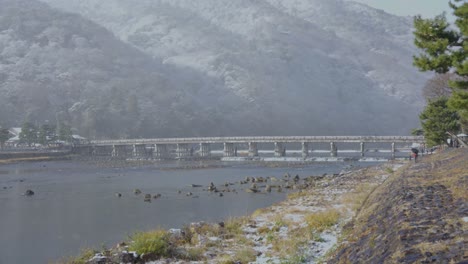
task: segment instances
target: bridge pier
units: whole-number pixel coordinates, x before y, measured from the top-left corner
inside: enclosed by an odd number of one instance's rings
[[[145,158],[147,156],[146,151],[146,145],[142,144],[134,144],[133,147],[132,154],[134,158]]]
[[[191,157],[193,154],[193,148],[190,148],[189,145],[190,144],[180,143],[178,145],[177,143],[176,154],[177,158],[182,158]]]
[[[391,147],[392,159],[395,159],[395,153],[396,151],[395,146],[395,142],[392,142]]]
[[[361,141],[360,146],[361,157],[364,157],[365,155],[365,144],[366,143],[362,142]]]
[[[211,155],[211,145],[208,143],[200,143],[199,151],[199,155],[202,157],[210,157]]]
[[[164,159],[169,158],[169,153],[167,147],[167,145],[163,144],[154,144],[153,158],[160,159]]]
[[[248,143],[249,151],[248,156],[251,157],[255,157],[259,156],[258,151],[258,147],[256,142],[250,142]]]
[[[302,156],[303,158],[307,158],[309,155],[309,144],[306,142],[302,142]]]
[[[337,147],[335,142],[330,142],[330,153],[331,157],[337,157],[338,151]]]
[[[286,156],[286,149],[284,148],[282,143],[280,142],[276,142],[274,143],[275,145],[275,150],[274,150],[276,158],[277,157],[282,157]]]
[[[112,147],[112,151],[111,156],[114,158],[126,158],[127,156],[127,146],[125,145],[113,145]]]
[[[227,157],[232,157],[237,156],[237,149],[234,144],[235,143],[224,143],[224,156]]]

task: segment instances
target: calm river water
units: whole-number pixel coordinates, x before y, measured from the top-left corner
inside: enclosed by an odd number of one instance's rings
[[[237,189],[239,193],[225,193],[224,198],[189,186],[192,184],[200,184],[205,186],[212,182],[216,185],[242,180],[247,176],[272,176],[281,177],[287,172],[294,176],[298,174],[302,177],[327,173],[337,173],[347,166],[368,166],[373,164],[343,163],[311,164],[298,167],[271,168],[252,164],[224,163],[218,162],[217,165],[225,165],[221,168],[188,169],[178,169],[168,170],[167,167],[190,164],[172,163],[120,168],[103,168],[88,163],[68,161],[64,162],[47,162],[13,164],[0,166],[0,263],[46,263],[55,261],[63,257],[77,255],[82,248],[106,245],[115,245],[137,230],[147,230],[158,227],[167,228],[177,228],[194,221],[220,221],[229,217],[249,214],[259,208],[268,206],[285,198],[286,193],[256,194],[245,193],[238,184],[230,187]],[[161,194],[161,198],[150,203],[143,202],[144,193]],[[21,195],[28,189],[34,190],[35,196],[29,197]],[[142,194],[138,196],[132,193],[135,188],[142,189]],[[116,192],[122,193],[121,199],[115,196]],[[193,193],[192,198],[185,195],[189,191]],[[182,189],[182,194],[177,193]]]

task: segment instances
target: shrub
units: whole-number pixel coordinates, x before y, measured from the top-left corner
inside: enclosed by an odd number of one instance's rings
[[[164,230],[156,230],[154,231],[137,233],[131,237],[132,242],[130,245],[130,250],[135,251],[140,254],[149,254],[155,257],[168,257],[170,250],[169,238],[170,236],[168,232]]]

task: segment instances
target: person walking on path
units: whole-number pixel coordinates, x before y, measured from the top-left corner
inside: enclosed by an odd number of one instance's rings
[[[411,157],[415,158],[414,159],[415,164],[417,161],[419,150],[416,148],[412,148],[411,151]]]

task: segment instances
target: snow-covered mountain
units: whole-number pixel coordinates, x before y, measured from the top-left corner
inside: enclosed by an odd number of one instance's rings
[[[140,113],[158,113],[153,109],[165,109],[157,122],[151,118],[141,119],[140,125],[144,124],[156,131],[164,129],[166,135],[217,135],[290,134],[303,135],[326,134],[406,134],[410,128],[417,126],[417,112],[423,102],[419,92],[427,77],[411,67],[411,57],[416,51],[412,44],[411,19],[393,16],[361,4],[339,0],[150,0],[41,0],[62,11],[75,13],[106,28],[127,45],[125,50],[103,49],[122,64],[140,57],[145,60],[144,64],[127,63],[130,72],[124,78],[136,79],[157,73],[160,79],[154,81],[154,86],[143,84],[122,89],[127,93],[140,88],[147,93],[138,103]],[[150,95],[157,99],[161,82],[172,97],[161,101],[148,99]],[[86,80],[88,76],[67,72],[76,78]],[[20,69],[6,71],[0,68],[9,77]],[[103,34],[98,31],[88,30],[86,34]],[[106,72],[111,79],[120,73]],[[102,64],[97,60],[89,62],[93,66]],[[78,98],[75,103],[83,103],[87,98]],[[73,27],[62,30],[75,34]],[[77,17],[62,12],[63,16]],[[76,108],[68,107],[67,113]],[[53,25],[56,17],[50,17]],[[71,67],[64,62],[63,68]],[[146,130],[141,126],[140,133]]]

